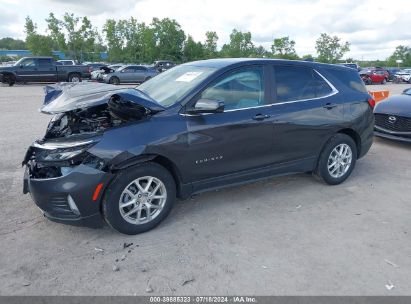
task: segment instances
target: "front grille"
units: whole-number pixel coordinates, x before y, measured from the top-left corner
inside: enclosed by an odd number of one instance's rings
[[[385,114],[375,114],[375,125],[386,130],[392,131],[395,132],[411,132],[411,118],[393,115]],[[396,119],[392,119],[393,117]],[[391,116],[391,120],[390,119]]]

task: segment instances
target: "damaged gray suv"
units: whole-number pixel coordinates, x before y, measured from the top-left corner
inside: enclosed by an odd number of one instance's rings
[[[23,192],[29,192],[37,205],[49,219],[59,222],[96,227],[106,223],[122,233],[135,234],[152,229],[168,216],[176,197],[186,198],[196,193],[257,180],[272,176],[302,172],[312,172],[329,185],[339,184],[349,177],[358,159],[367,153],[373,141],[374,118],[373,111],[374,102],[368,94],[356,70],[340,66],[297,61],[254,59],[222,59],[193,62],[181,65],[164,72],[135,88],[121,88],[107,84],[85,83],[72,84],[66,83],[45,87],[46,94],[42,112],[54,115],[43,138],[34,142],[28,149],[23,163],[26,167]]]

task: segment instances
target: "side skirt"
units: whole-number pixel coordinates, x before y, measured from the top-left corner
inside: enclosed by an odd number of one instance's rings
[[[270,177],[294,174],[306,172],[314,170],[317,161],[317,157],[314,157],[305,159],[278,164],[250,170],[238,172],[222,176],[199,181],[188,184],[181,185],[180,192],[180,198],[185,199],[192,195],[208,191],[215,190],[227,187],[241,185],[265,179]]]

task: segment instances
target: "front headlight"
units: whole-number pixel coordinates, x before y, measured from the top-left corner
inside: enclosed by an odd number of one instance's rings
[[[79,161],[80,155],[87,150],[97,142],[90,141],[85,141],[81,142],[72,142],[69,147],[66,142],[65,144],[59,143],[49,143],[41,144],[37,143],[33,145],[35,152],[35,157],[38,162],[52,162],[69,161],[74,160]]]
[[[49,151],[49,154],[45,155],[43,159],[45,161],[62,161],[71,159],[85,151],[87,149],[81,149],[77,150],[71,151],[66,151],[62,150],[62,151],[57,150],[54,152]]]

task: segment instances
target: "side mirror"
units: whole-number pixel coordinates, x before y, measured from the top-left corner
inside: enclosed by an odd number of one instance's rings
[[[195,103],[194,108],[189,109],[188,113],[192,114],[209,113],[220,113],[224,112],[224,102],[218,100],[204,99],[200,99]]]
[[[20,64],[19,67],[22,68],[24,67],[23,64]]]

